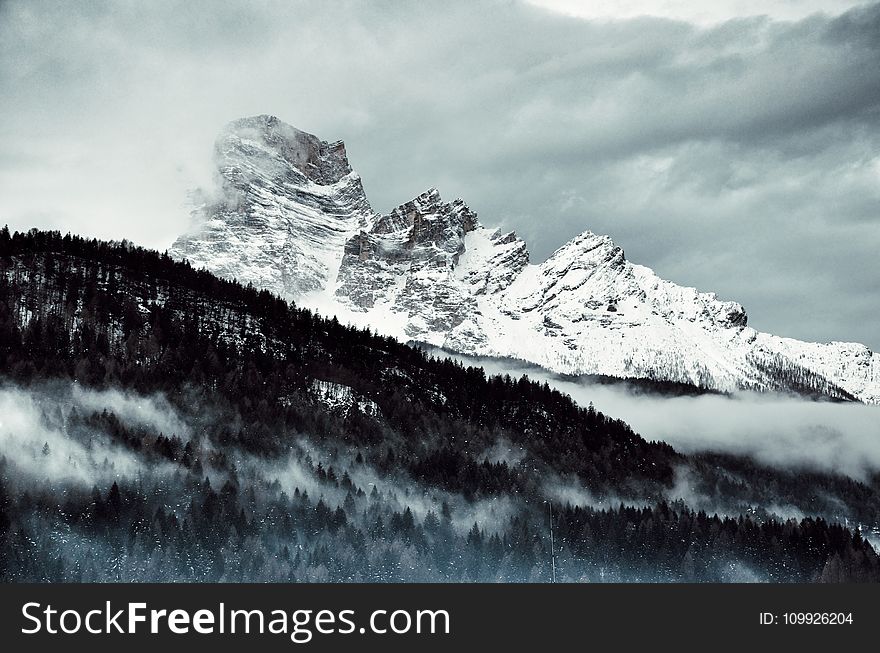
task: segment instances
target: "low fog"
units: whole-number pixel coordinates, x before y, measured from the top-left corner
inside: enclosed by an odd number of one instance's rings
[[[70,410],[74,408],[83,412],[109,409],[115,405],[118,417],[125,422],[128,416],[116,393],[102,401],[102,393],[93,391],[81,392],[71,389],[67,393],[57,394],[59,387],[53,387],[51,391],[25,390],[9,386],[0,387],[0,454],[29,483],[38,482],[52,485],[69,483],[86,485],[106,484],[118,479],[137,476],[143,469],[141,462],[133,453],[111,443],[106,435],[94,430],[73,435],[67,427]],[[73,397],[84,399],[85,403],[78,403]]]
[[[526,374],[533,380],[547,383],[570,396],[583,406],[593,403],[597,410],[623,420],[646,439],[667,442],[683,453],[710,451],[747,455],[769,465],[792,468],[801,467],[844,474],[860,480],[880,469],[880,408],[863,404],[808,400],[789,396],[743,392],[731,396],[709,395],[690,397],[663,397],[635,393],[623,385],[606,385],[565,379],[536,367],[507,360],[456,356],[463,363],[482,367],[489,374],[507,374],[516,377]]]
[[[395,441],[386,437],[376,446],[346,442],[343,424],[329,436],[281,427],[273,435],[282,446],[273,450],[250,449],[206,433],[204,424],[237,420],[235,414],[203,397],[85,389],[69,380],[23,386],[0,385],[0,475],[3,492],[17,497],[13,512],[36,567],[16,566],[15,578],[141,580],[293,578],[310,581],[381,579],[434,580],[449,573],[467,580],[545,580],[551,501],[558,530],[555,561],[562,578],[637,581],[670,577],[754,581],[774,578],[760,559],[739,554],[733,542],[723,542],[715,549],[690,548],[678,533],[670,545],[683,560],[663,569],[639,566],[643,551],[623,537],[623,558],[602,544],[630,519],[621,505],[652,509],[664,499],[676,510],[699,510],[723,516],[752,515],[759,526],[769,518],[793,519],[814,516],[856,528],[874,543],[880,532],[871,504],[829,485],[807,495],[740,491],[718,496],[689,462],[674,463],[672,483],[617,491],[587,490],[588,480],[541,461],[526,440],[517,444],[500,434],[479,442],[474,458],[505,463],[523,477],[505,490],[482,492],[422,476],[406,464],[389,465],[382,452]],[[870,407],[806,403],[777,397],[662,399],[628,394],[624,389],[575,383],[509,362],[480,360],[489,373],[528,374],[626,420],[648,436],[666,439],[682,450],[710,449],[752,454],[773,465],[803,465],[860,475],[878,467],[877,449],[867,436],[856,440],[854,414],[870,425]],[[159,434],[177,436],[175,454],[163,453]],[[197,543],[217,537],[223,543],[210,550]],[[608,511],[593,517],[573,505]],[[707,537],[685,516],[694,537]],[[815,434],[824,427],[831,434],[823,439]]]
[[[73,404],[87,410],[99,412],[106,410],[112,412],[129,424],[147,427],[169,436],[173,434],[185,438],[189,433],[189,429],[165,397],[161,395],[144,396],[127,393],[114,389],[97,390],[85,389],[75,382],[71,387],[71,400]]]
[[[636,398],[620,389],[563,383],[561,387],[580,402],[592,400],[599,409],[623,419],[646,438],[666,441],[685,453],[696,451],[720,451],[753,456],[762,462],[781,467],[804,467],[842,473],[859,479],[880,469],[880,421],[877,407],[860,404],[804,400],[785,396],[740,393],[731,398],[712,395],[668,399],[640,396]]]
[[[466,364],[479,364],[489,374],[528,375],[532,380],[545,381],[585,406],[591,404],[606,414],[623,419],[645,438],[667,442],[683,453],[709,451],[747,455],[774,467],[811,469],[839,473],[861,480],[880,469],[880,427],[876,407],[853,404],[808,401],[784,396],[741,393],[734,396],[660,397],[636,393],[621,385],[605,385],[564,379],[535,367],[513,361],[454,356]],[[148,479],[173,473],[174,466],[126,448],[98,429],[87,428],[70,416],[111,413],[130,429],[143,428],[152,435],[179,436],[194,443],[202,458],[219,450],[203,439],[191,439],[193,416],[182,415],[162,394],[146,396],[130,392],[84,389],[75,383],[56,382],[25,389],[8,385],[0,388],[0,442],[2,454],[25,484],[105,486],[118,479]],[[421,484],[404,473],[385,474],[358,457],[358,449],[338,449],[300,433],[283,454],[269,459],[230,447],[223,448],[242,484],[277,489],[290,497],[304,492],[334,509],[354,500],[356,520],[366,520],[374,488],[382,505],[402,513],[408,507],[420,523],[430,513],[449,513],[454,530],[464,534],[476,523],[487,534],[504,528],[512,516],[527,508],[527,501],[515,495],[474,499]],[[576,477],[558,476],[545,469],[536,480],[545,501],[612,510],[621,504],[649,506],[658,500],[683,501],[694,509],[725,512],[716,500],[695,490],[690,468],[683,466],[675,471],[675,484],[662,496],[647,496],[642,500],[590,493]],[[501,437],[476,458],[532,469],[533,462],[528,450]],[[760,505],[761,509],[783,518],[802,518],[805,513],[794,505]],[[216,488],[230,480],[226,473],[207,466],[203,473]],[[345,475],[368,496],[352,494],[341,481]],[[751,509],[734,501],[727,508]],[[849,512],[841,504],[840,517]],[[212,411],[207,405],[195,412]]]
[[[425,487],[402,475],[385,476],[368,464],[356,461],[357,451],[329,451],[305,438],[299,438],[293,452],[279,460],[268,462],[263,459],[244,454],[246,475],[272,482],[277,482],[288,495],[305,491],[315,500],[321,498],[330,506],[343,506],[348,492],[335,484],[320,480],[313,469],[320,463],[326,469],[332,467],[337,479],[347,474],[355,486],[363,489],[368,495],[375,489],[384,505],[402,513],[407,507],[420,522],[431,512],[440,515],[444,505],[450,510],[452,526],[460,533],[466,533],[475,523],[484,531],[491,534],[505,527],[510,517],[522,508],[521,502],[509,497],[494,497],[468,501],[464,496],[432,487]],[[511,444],[500,440],[490,451],[507,451]],[[517,451],[517,463],[525,456],[525,452]]]
[[[8,385],[0,387],[0,451],[22,485],[106,487],[116,480],[151,479],[175,473],[173,464],[144,457],[141,453],[124,448],[98,429],[84,428],[79,421],[71,419],[74,410],[82,417],[97,413],[110,412],[128,428],[144,427],[150,435],[181,436],[185,442],[193,429],[164,395],[146,395],[112,389],[104,390],[85,389],[75,382],[56,382],[25,388]],[[321,499],[332,508],[343,506],[349,492],[335,482],[319,478],[316,469],[333,470],[337,480],[346,475],[369,495],[375,487],[383,506],[402,512],[408,507],[420,522],[431,512],[438,516],[446,505],[454,528],[464,534],[476,523],[489,534],[505,527],[509,518],[522,508],[521,502],[506,496],[469,500],[460,495],[420,485],[407,476],[382,474],[364,461],[356,462],[357,450],[328,450],[304,436],[297,439],[288,453],[271,460],[227,446],[223,451],[235,464],[239,479],[265,486],[276,484],[289,496],[305,492],[315,501]],[[490,460],[522,461],[525,452],[500,439],[484,456]],[[208,466],[202,473],[215,488],[229,480],[228,475]],[[202,439],[196,447],[204,457],[218,450]],[[370,505],[366,497],[355,500],[361,512]]]

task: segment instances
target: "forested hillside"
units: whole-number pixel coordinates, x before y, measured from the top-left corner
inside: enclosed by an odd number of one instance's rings
[[[0,230],[0,406],[7,414],[0,417],[0,577],[6,580],[405,581],[548,581],[550,572],[548,501],[553,503],[559,577],[568,581],[742,580],[807,581],[880,580],[878,557],[860,531],[880,524],[880,484],[824,474],[773,470],[745,459],[721,455],[683,456],[664,443],[646,442],[623,423],[527,378],[498,377],[299,309],[268,293],[239,285],[138,247],[40,231],[12,234]]]

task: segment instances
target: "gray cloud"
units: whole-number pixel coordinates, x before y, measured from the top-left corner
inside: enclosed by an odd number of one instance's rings
[[[210,181],[212,138],[225,122],[243,115],[269,112],[326,139],[344,138],[376,209],[387,210],[431,186],[467,200],[486,222],[515,228],[529,240],[536,261],[585,228],[612,235],[634,261],[651,266],[662,276],[744,302],[756,328],[816,340],[857,340],[880,349],[876,312],[880,299],[880,227],[880,4],[867,5],[835,17],[815,14],[793,23],[749,16],[701,26],[660,18],[589,21],[514,2],[334,3],[295,2],[223,3],[117,2],[70,6],[13,0],[0,4],[0,140],[0,219],[17,228],[48,226],[166,247],[187,223],[185,191]]]

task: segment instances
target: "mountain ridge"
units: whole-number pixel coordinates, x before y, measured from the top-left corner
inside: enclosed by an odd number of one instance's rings
[[[462,199],[445,202],[434,187],[382,216],[373,210],[341,142],[328,143],[266,115],[233,122],[217,138],[218,199],[195,209],[198,228],[176,240],[169,253],[223,276],[239,279],[349,323],[404,340],[415,340],[470,355],[519,358],[564,375],[594,374],[685,383],[712,390],[788,391],[880,404],[880,356],[859,343],[809,343],[759,332],[750,327],[743,305],[664,280],[648,268],[632,263],[609,237],[584,231],[537,265],[531,262],[527,245],[516,233],[486,228]]]

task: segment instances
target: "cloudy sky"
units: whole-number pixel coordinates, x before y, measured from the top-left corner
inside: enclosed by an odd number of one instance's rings
[[[529,241],[534,262],[541,260],[570,237],[586,229],[611,235],[633,261],[652,267],[663,277],[743,302],[755,328],[806,339],[860,341],[880,350],[880,5],[844,0],[721,0],[710,2],[663,0],[400,2],[52,2],[0,0],[0,220],[14,228],[49,227],[165,248],[187,225],[186,189],[211,181],[210,143],[223,124],[237,117],[266,112],[328,140],[343,139],[375,208],[384,212],[434,185],[449,199],[460,195],[489,223],[514,228]]]

